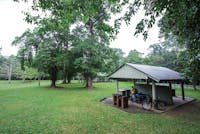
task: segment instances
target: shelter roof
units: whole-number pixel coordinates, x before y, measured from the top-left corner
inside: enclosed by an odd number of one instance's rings
[[[147,79],[149,78],[157,82],[164,81],[179,81],[183,80],[183,79],[178,72],[175,71],[165,67],[161,67],[155,66],[146,65],[138,64],[126,63],[120,67],[113,73],[108,77],[111,79]]]

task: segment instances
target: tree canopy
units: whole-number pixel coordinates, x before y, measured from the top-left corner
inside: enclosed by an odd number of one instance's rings
[[[197,70],[199,70],[200,66],[200,29],[200,1],[198,0],[188,1],[190,0],[135,0],[129,4],[129,9],[124,16],[126,22],[129,23],[131,16],[137,12],[139,8],[143,8],[145,12],[145,16],[138,24],[136,28],[135,35],[142,33],[145,40],[148,36],[148,32],[151,27],[156,23],[156,19],[160,18],[158,26],[160,27],[160,37],[164,37],[167,40],[172,37],[176,40],[179,45],[179,47],[185,51],[180,52],[179,59],[179,65],[182,65],[182,69],[189,70],[184,73],[194,79],[191,81],[199,81],[200,76]]]
[[[22,58],[21,57],[22,68],[24,63],[25,59],[27,59],[40,70],[47,72],[51,77],[52,82],[51,86],[55,88],[55,82],[57,79],[57,75],[60,70],[63,70],[63,77],[68,77],[70,82],[70,78],[76,73],[69,73],[73,71],[81,72],[85,78],[86,82],[86,87],[92,87],[92,80],[97,72],[101,72],[104,65],[104,61],[110,57],[107,56],[110,49],[108,47],[110,39],[113,39],[116,33],[116,28],[108,24],[111,17],[111,13],[114,14],[120,11],[121,4],[118,3],[118,1],[98,1],[100,0],[92,1],[87,0],[85,1],[62,1],[58,0],[54,1],[48,0],[41,0],[37,1],[33,1],[32,11],[37,11],[39,15],[34,15],[29,12],[25,12],[27,22],[36,24],[37,26],[34,31],[26,31],[21,37],[17,37],[13,43],[21,46],[20,49],[19,54]],[[32,59],[34,53],[34,61]],[[38,11],[42,9],[42,12]],[[46,16],[42,16],[43,13]]]
[[[186,78],[190,79],[195,83],[199,82],[200,54],[200,0],[195,0],[191,1],[185,0],[126,0],[122,1],[118,0],[81,0],[33,0],[33,5],[31,9],[34,13],[26,11],[24,13],[26,17],[25,20],[29,23],[33,23],[38,26],[32,31],[28,30],[20,37],[16,38],[13,44],[17,44],[20,45],[19,55],[21,59],[22,70],[25,63],[29,63],[36,66],[39,71],[45,71],[50,74],[52,82],[52,86],[55,86],[55,82],[57,79],[57,74],[62,70],[64,79],[70,78],[77,73],[68,73],[73,72],[82,73],[86,81],[86,87],[92,87],[92,78],[99,72],[105,71],[109,72],[110,70],[104,68],[111,64],[112,69],[124,62],[128,62],[141,63],[164,66],[182,71]],[[125,21],[127,25],[131,23],[131,18],[141,9],[143,9],[145,13],[143,19],[139,21],[135,29],[135,35],[142,34],[145,40],[148,36],[148,32],[159,18],[158,25],[160,28],[160,37],[165,39],[165,41],[160,43],[151,45],[150,47],[151,53],[144,58],[143,59],[142,54],[135,50],[130,51],[127,57],[123,58],[118,50],[112,50],[108,47],[110,40],[113,40],[118,32],[122,21]],[[122,8],[126,8],[126,12],[122,16],[116,19],[114,25],[110,25],[109,22],[111,19],[112,15],[122,14]]]

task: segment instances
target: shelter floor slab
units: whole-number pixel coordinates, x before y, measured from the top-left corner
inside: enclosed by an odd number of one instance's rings
[[[166,112],[173,109],[180,107],[178,106],[183,106],[183,105],[191,102],[195,100],[193,98],[185,97],[185,101],[184,99],[183,101],[181,96],[175,96],[177,97],[173,97],[173,105],[166,106],[166,109],[162,111],[163,110],[159,110],[152,108],[151,110],[147,110],[143,109],[141,104],[130,101],[128,103],[129,107],[124,109],[120,108],[122,107],[118,107],[114,105],[113,106],[113,101],[112,97],[104,98],[106,99],[101,100],[101,102],[109,105],[113,107],[115,107],[123,111],[130,113],[147,113],[151,114],[156,113],[161,113]]]

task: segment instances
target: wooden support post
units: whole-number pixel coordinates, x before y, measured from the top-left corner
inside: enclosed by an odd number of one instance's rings
[[[169,82],[169,90],[170,96],[170,100],[169,104],[173,104],[173,97],[175,93],[174,92],[176,91],[173,90],[172,92],[172,84],[173,83]]]
[[[147,79],[146,83],[147,81],[147,85],[149,85],[149,80]]]
[[[117,95],[115,94],[113,94],[113,105],[117,105]]]
[[[172,95],[172,84],[173,83],[169,82],[169,90],[171,97]]]
[[[181,86],[182,94],[182,100],[185,100],[184,87],[184,82],[181,82]]]
[[[118,94],[119,90],[118,80],[116,81],[117,87],[117,92]]]
[[[172,85],[170,81],[169,83],[169,89],[171,90],[172,89]]]
[[[135,87],[136,80],[134,78],[133,83]]]
[[[156,98],[155,83],[156,82],[152,81],[152,101],[155,102]]]

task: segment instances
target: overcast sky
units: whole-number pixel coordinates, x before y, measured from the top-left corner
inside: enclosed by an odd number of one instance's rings
[[[0,0],[0,47],[2,47],[2,51],[1,54],[5,56],[8,56],[12,54],[16,55],[18,50],[17,47],[15,47],[11,46],[12,41],[14,40],[15,36],[19,36],[28,28],[33,28],[33,26],[27,24],[23,19],[24,19],[24,15],[22,14],[22,10],[26,10],[27,8],[27,4],[13,2],[13,0]],[[156,24],[150,31],[148,39],[145,42],[141,34],[138,38],[133,36],[135,27],[142,17],[141,13],[132,18],[131,25],[127,26],[124,23],[122,26],[116,40],[111,42],[110,46],[116,48],[121,48],[127,55],[130,50],[131,50],[135,49],[142,53],[147,54],[149,45],[159,42],[158,35],[159,30]]]

